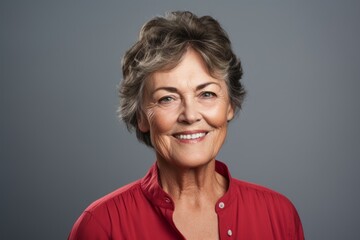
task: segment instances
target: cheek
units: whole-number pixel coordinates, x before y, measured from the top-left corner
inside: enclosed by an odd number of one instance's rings
[[[157,110],[159,111],[155,111],[150,115],[148,117],[150,124],[150,132],[156,134],[166,133],[166,132],[170,131],[173,126],[175,120],[171,118],[175,115],[171,114],[166,113],[168,112],[164,112],[161,110]]]
[[[219,128],[223,127],[227,125],[228,117],[228,108],[224,105],[226,104],[216,104],[212,107],[207,109],[203,114],[209,124],[214,127]]]

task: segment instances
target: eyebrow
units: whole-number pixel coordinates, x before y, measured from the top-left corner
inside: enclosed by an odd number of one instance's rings
[[[166,87],[160,87],[155,89],[152,93],[153,94],[158,91],[161,90],[163,90],[174,93],[178,92],[178,89],[174,87],[168,87],[164,86]],[[198,91],[205,88],[206,87],[212,84],[214,84],[220,86],[220,84],[216,82],[207,82],[202,84],[201,84],[197,86],[196,87],[196,91]]]

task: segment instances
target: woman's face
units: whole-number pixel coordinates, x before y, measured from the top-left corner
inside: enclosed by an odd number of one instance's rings
[[[151,141],[156,152],[158,161],[165,161],[170,164],[180,167],[195,167],[203,165],[215,159],[225,139],[227,130],[227,122],[233,118],[234,114],[234,110],[230,103],[227,87],[225,81],[216,79],[210,76],[207,68],[200,55],[189,47],[182,60],[174,69],[163,71],[158,71],[152,74],[145,84],[142,115],[140,116],[138,125],[140,130],[144,132],[150,131]]]

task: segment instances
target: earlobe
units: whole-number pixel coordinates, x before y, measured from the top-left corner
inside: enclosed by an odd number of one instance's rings
[[[227,115],[227,118],[228,122],[232,120],[234,116],[234,106],[233,108],[232,104],[229,104]]]
[[[145,133],[148,132],[149,132],[150,128],[148,121],[145,115],[142,112],[137,114],[137,120],[138,118],[137,124],[140,131]]]

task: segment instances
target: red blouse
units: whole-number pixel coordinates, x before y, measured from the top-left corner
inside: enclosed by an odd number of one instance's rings
[[[155,163],[144,178],[123,187],[107,195],[91,204],[83,213],[75,223],[69,236],[68,240],[131,239],[151,240],[158,239],[185,239],[177,229],[172,219],[174,204],[169,195],[163,191],[158,182],[158,171]],[[218,200],[215,209],[218,216],[219,234],[220,239],[243,239],[248,240],[257,239],[261,240],[278,239],[290,240],[295,239],[303,240],[304,238],[301,222],[296,210],[290,201],[282,195],[267,188],[235,179],[231,177],[226,165],[217,161],[215,170],[229,180],[229,187],[225,195]]]

